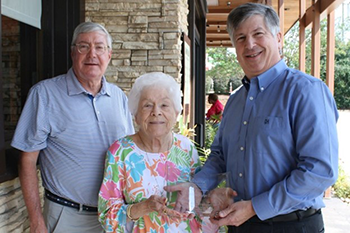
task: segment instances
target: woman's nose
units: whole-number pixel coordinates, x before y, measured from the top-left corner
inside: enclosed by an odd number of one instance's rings
[[[161,112],[159,107],[158,106],[154,106],[152,112],[152,113],[154,116],[161,115]]]

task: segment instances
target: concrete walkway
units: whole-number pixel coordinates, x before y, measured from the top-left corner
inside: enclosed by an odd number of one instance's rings
[[[325,233],[350,233],[350,205],[337,198],[333,197],[329,199],[325,198],[324,200],[326,207],[322,210],[325,226]],[[339,148],[339,165],[350,177],[350,145],[349,141],[350,135],[350,110],[339,110],[339,119],[337,125],[338,130]]]
[[[326,197],[324,200],[326,207],[322,209],[322,211],[325,227],[325,233],[349,233],[350,231],[350,205],[344,202],[337,198],[333,197],[328,199]]]

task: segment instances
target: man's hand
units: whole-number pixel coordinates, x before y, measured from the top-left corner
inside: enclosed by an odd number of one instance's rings
[[[236,202],[227,207],[226,209],[222,210],[218,213],[217,212],[216,218],[210,218],[211,222],[219,226],[230,225],[234,226],[238,226],[242,224],[252,217],[256,214],[252,206],[252,204],[250,200],[248,201],[242,201]]]
[[[47,229],[44,221],[32,221],[30,225],[30,233],[48,233],[48,230]]]
[[[226,188],[217,188],[213,190],[208,194],[208,198],[213,210],[211,214],[211,218],[219,218],[218,214],[220,211],[225,209],[234,203],[234,197],[237,196],[237,192],[228,187]]]
[[[198,186],[193,183],[187,182],[183,183],[180,183],[175,185],[169,186],[165,186],[164,189],[168,192],[178,192],[177,197],[177,198],[174,210],[181,212],[179,213],[184,213],[188,211],[189,211],[189,187],[193,187],[194,188],[195,198],[195,209],[199,204],[202,198],[202,193]]]

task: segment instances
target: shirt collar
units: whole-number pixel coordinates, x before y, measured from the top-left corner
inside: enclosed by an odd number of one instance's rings
[[[67,85],[68,95],[77,95],[82,93],[89,94],[91,94],[85,90],[80,83],[76,77],[72,68],[71,67],[67,73]],[[101,95],[106,95],[110,96],[110,88],[111,87],[107,86],[107,82],[105,76],[102,76],[102,85],[101,89],[99,93]]]
[[[244,77],[241,81],[246,90],[249,91],[250,85],[250,81],[245,75]]]
[[[257,76],[259,88],[260,91],[262,91],[268,87],[275,79],[279,77],[282,72],[283,72],[288,68],[283,59],[281,59],[281,60],[265,72]]]
[[[251,80],[256,78],[257,80],[258,86],[260,91],[262,91],[268,87],[282,72],[288,68],[283,59],[281,59],[281,60],[269,69],[263,73],[257,76],[252,78]],[[250,80],[245,76],[242,80],[242,82],[245,87],[247,91],[249,91],[250,85]]]

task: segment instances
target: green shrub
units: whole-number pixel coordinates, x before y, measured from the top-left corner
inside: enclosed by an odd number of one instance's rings
[[[339,166],[339,171],[338,178],[336,182],[333,187],[335,195],[336,196],[342,199],[350,198],[350,179],[349,177],[342,168],[343,167]]]

